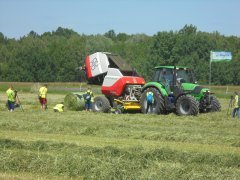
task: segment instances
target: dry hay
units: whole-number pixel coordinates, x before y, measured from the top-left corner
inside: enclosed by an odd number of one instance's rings
[[[79,94],[75,93],[69,93],[71,94],[67,94],[64,99],[64,107],[65,105],[66,109],[76,111],[84,110],[85,106],[85,102],[82,94],[78,93]]]

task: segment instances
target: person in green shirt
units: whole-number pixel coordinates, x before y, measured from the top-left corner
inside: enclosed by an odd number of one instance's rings
[[[16,96],[12,85],[11,84],[9,88],[6,92],[8,101],[7,99],[7,103],[8,109],[10,112],[14,111],[14,107],[15,99]]]

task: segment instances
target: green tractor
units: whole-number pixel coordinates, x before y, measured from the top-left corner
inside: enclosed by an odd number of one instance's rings
[[[154,101],[152,105],[152,113],[157,114],[167,114],[173,112],[179,115],[196,115],[200,112],[210,112],[221,111],[221,106],[219,102],[215,96],[213,96],[213,93],[210,93],[209,89],[199,86],[196,81],[193,71],[190,68],[177,66],[159,66],[155,68],[155,72],[153,78],[151,82],[146,83],[142,89],[142,94],[140,99],[141,109],[142,113],[147,113],[147,92],[152,92]]]

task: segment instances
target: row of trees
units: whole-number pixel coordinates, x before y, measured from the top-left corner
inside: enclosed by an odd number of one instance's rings
[[[125,33],[116,34],[113,29],[102,35],[80,35],[72,30],[59,27],[56,31],[45,33],[39,36],[36,32],[32,31],[26,36],[22,37],[18,40],[5,37],[4,34],[0,33],[0,81],[42,82],[62,81],[63,82],[78,81],[82,74],[76,68],[83,65],[86,56],[97,51],[112,52],[120,55],[143,76],[146,80],[150,80],[153,72],[153,67],[160,65],[179,65],[188,66],[194,69],[198,80],[202,83],[207,83],[209,76],[209,66],[210,50],[232,51],[234,59],[230,62],[212,63],[212,83],[217,84],[240,84],[239,78],[240,76],[240,38],[235,36],[225,36],[221,35],[217,32],[210,33],[198,31],[196,27],[192,25],[185,25],[180,31],[159,32],[152,36],[140,34],[129,35]]]

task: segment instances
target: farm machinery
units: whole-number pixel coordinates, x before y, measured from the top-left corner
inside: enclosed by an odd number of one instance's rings
[[[101,91],[104,96],[99,96],[94,98],[93,111],[98,112],[108,112],[112,107],[116,109],[115,113],[120,113],[124,111],[129,111],[133,110],[136,111],[140,111],[141,109],[139,101],[141,94],[141,90],[146,81],[143,78],[139,77],[135,70],[126,63],[120,56],[109,53],[98,52],[93,54],[86,57],[85,68],[87,78],[89,83],[96,84],[102,84]]]
[[[104,96],[95,97],[93,105],[93,111],[98,112],[109,112],[110,108],[115,108],[115,113],[121,113],[129,110],[140,111],[143,113],[147,113],[147,92],[152,92],[154,101],[152,105],[152,113],[157,114],[167,114],[173,112],[179,115],[196,115],[200,112],[208,112],[219,111],[221,110],[221,106],[218,100],[208,89],[198,85],[195,79],[193,72],[190,68],[177,66],[161,66],[155,67],[155,72],[151,82],[145,83],[145,80],[136,73],[120,56],[109,53],[98,52],[86,57],[86,62],[85,69],[88,82],[94,84],[102,84],[101,91]]]
[[[167,114],[174,111],[178,115],[196,115],[200,112],[212,112],[221,110],[221,106],[219,102],[215,96],[208,89],[198,85],[195,78],[193,71],[189,68],[185,67],[167,66],[160,66],[155,68],[155,72],[152,81],[145,84],[142,90],[142,94],[140,99],[141,109],[143,113],[146,113],[147,102],[146,97],[146,92],[150,90],[153,94],[155,100],[153,104],[153,113],[158,114]]]

